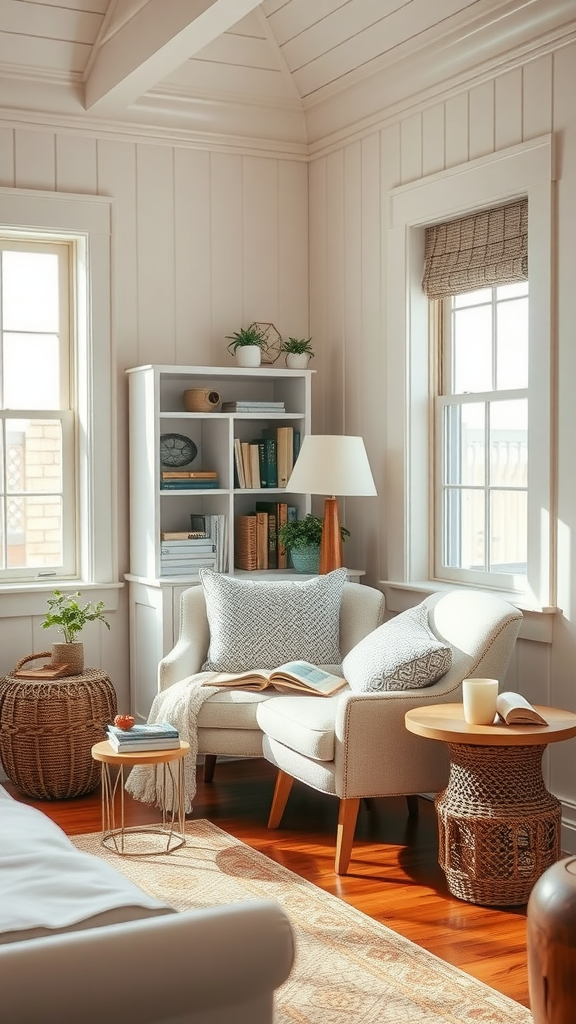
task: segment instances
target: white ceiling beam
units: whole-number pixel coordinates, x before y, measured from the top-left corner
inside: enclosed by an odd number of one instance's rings
[[[259,5],[261,0],[149,0],[132,17],[106,38],[97,51],[85,83],[85,108],[95,113],[109,116],[125,110],[128,106],[222,33],[230,28]]]

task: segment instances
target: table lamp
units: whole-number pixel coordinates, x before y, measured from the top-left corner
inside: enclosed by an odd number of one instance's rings
[[[301,449],[286,487],[286,491],[326,495],[320,554],[319,573],[324,574],[342,566],[342,543],[337,500],[335,496],[375,496],[377,493],[362,437],[356,436],[322,435],[307,435],[303,441]]]

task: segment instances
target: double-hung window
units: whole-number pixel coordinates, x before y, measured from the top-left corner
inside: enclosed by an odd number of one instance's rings
[[[71,244],[0,238],[0,421],[1,425],[0,454],[2,470],[0,480],[0,580],[29,580],[76,575],[76,496],[74,406],[71,366],[72,345],[70,308]]]

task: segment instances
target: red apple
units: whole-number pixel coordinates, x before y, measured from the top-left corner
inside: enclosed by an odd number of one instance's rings
[[[117,714],[114,719],[114,724],[119,728],[125,731],[130,730],[134,724],[135,720],[134,716],[127,714]]]

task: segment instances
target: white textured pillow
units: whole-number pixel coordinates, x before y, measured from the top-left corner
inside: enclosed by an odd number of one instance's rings
[[[348,572],[343,568],[307,581],[295,582],[288,580],[250,580],[218,573],[202,567],[199,573],[205,596],[210,636],[210,645],[203,671],[239,672],[254,668],[273,668],[287,661],[301,659],[317,664],[340,664],[339,633],[340,608],[343,589]]]
[[[385,690],[405,690],[425,687],[435,682],[450,668],[452,660],[452,649],[437,638],[428,624],[428,613],[425,605],[421,604],[400,614],[378,627],[355,646],[345,657],[343,663],[344,675],[352,690],[358,692]]]

